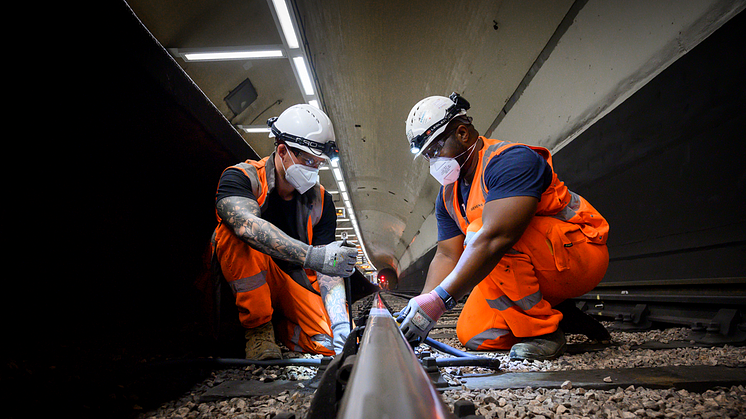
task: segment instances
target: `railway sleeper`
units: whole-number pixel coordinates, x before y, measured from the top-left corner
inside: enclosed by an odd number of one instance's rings
[[[577,307],[582,311],[594,316],[602,318],[613,319],[613,324],[609,329],[629,332],[649,330],[653,328],[661,328],[673,325],[689,327],[689,342],[696,346],[719,346],[728,345],[739,346],[746,345],[746,306],[718,306],[717,301],[707,305],[681,305],[664,302],[642,302],[597,299],[584,299],[577,302]]]

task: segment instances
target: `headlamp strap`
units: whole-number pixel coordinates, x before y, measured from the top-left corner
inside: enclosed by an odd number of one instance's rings
[[[321,143],[301,137],[286,133],[281,132],[274,124],[278,117],[272,117],[267,120],[267,124],[275,137],[284,142],[291,142],[309,147],[309,148],[317,150],[324,154],[331,159],[337,156],[339,152],[337,145],[334,141],[329,141],[325,143]]]

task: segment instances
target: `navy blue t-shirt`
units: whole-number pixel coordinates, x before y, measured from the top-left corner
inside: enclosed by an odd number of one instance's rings
[[[485,202],[503,198],[519,196],[532,196],[539,199],[552,182],[552,171],[550,166],[544,158],[526,146],[514,146],[491,159],[484,171],[484,180],[488,190]],[[442,195],[444,187],[441,187],[436,202],[436,217],[438,229],[438,241],[446,240],[462,234],[458,223],[452,219],[445,208]],[[459,189],[464,202],[468,201],[470,188],[459,181]]]

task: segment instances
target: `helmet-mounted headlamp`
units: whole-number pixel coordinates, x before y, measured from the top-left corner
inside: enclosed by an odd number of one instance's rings
[[[466,111],[470,109],[470,105],[468,101],[455,92],[454,92],[448,97],[454,104],[446,110],[444,117],[440,120],[436,122],[425,131],[412,139],[410,146],[411,152],[414,154],[418,153],[434,132],[448,123],[462,111]]]
[[[283,142],[290,142],[305,146],[312,150],[313,154],[318,155],[323,154],[328,157],[331,161],[337,161],[339,158],[339,151],[335,141],[330,141],[323,143],[318,142],[287,133],[281,132],[274,124],[278,117],[272,117],[267,120],[267,124],[272,134],[279,140]]]

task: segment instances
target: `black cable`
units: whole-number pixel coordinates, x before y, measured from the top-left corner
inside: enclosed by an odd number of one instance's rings
[[[276,105],[277,105],[281,104],[283,100],[281,99],[279,99],[273,103],[266,108],[255,117],[249,124],[250,125],[252,125],[260,116],[266,112],[271,108]]]

